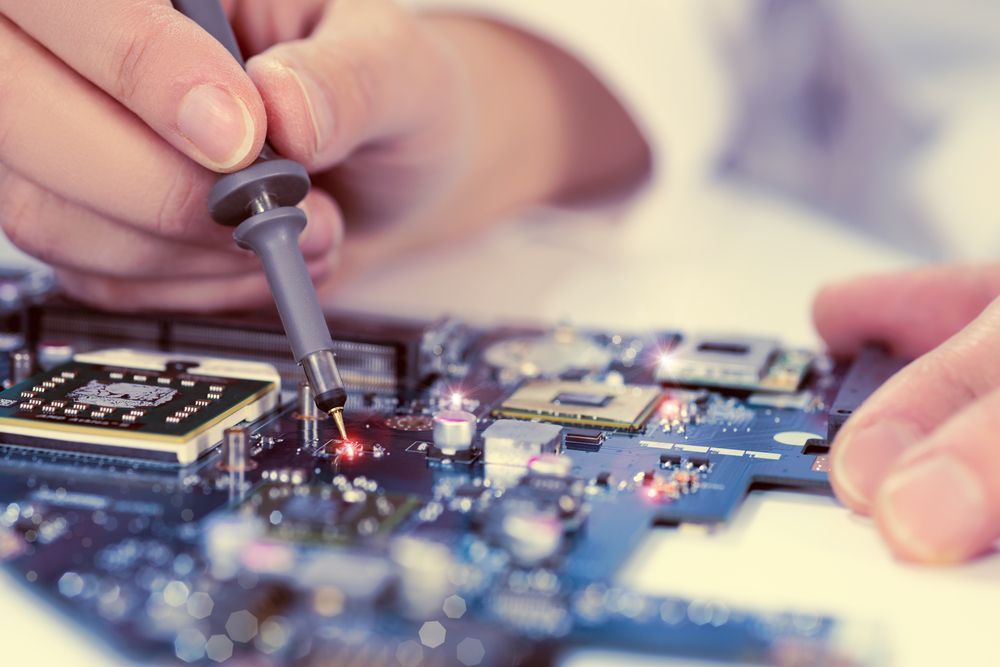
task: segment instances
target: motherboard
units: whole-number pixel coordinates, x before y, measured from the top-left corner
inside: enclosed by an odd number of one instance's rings
[[[736,608],[713,601],[651,596],[616,584],[621,566],[648,531],[724,525],[751,490],[763,487],[828,493],[828,443],[845,418],[900,365],[874,346],[854,360],[836,360],[761,337],[661,331],[594,331],[562,326],[483,328],[452,320],[424,323],[367,317],[331,316],[339,364],[350,392],[346,441],[316,406],[288,352],[278,321],[263,315],[216,318],[137,316],[95,312],[59,300],[42,300],[9,312],[4,325],[0,430],[0,563],[20,581],[130,659],[146,664],[446,666],[557,665],[570,652],[594,647],[735,664],[862,665],[871,658],[845,640],[843,620],[796,610],[785,613]]]

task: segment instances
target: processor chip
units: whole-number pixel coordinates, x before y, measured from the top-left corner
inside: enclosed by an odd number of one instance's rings
[[[813,362],[813,355],[809,352],[781,349],[776,340],[741,336],[703,336],[686,337],[675,347],[662,355],[655,371],[655,380],[664,383],[766,392],[789,393],[797,391]]]
[[[150,459],[188,465],[220,441],[224,429],[246,420],[253,420],[276,406],[281,382],[275,369],[267,364],[208,358],[178,358],[174,355],[116,350],[77,356],[73,361],[54,368],[0,392],[0,443],[83,453]]]
[[[663,391],[658,387],[642,385],[614,385],[573,381],[538,380],[525,384],[501,404],[494,414],[502,417],[540,420],[558,424],[585,426],[632,431],[640,430],[655,407]]]

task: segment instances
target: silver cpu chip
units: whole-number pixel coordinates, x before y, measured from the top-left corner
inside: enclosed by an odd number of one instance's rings
[[[653,376],[659,382],[768,391],[792,392],[797,389],[812,362],[813,355],[807,352],[781,349],[778,342],[774,339],[739,336],[715,336],[704,335],[685,338],[678,346],[662,355]]]

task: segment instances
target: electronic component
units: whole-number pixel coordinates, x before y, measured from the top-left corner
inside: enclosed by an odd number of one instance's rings
[[[827,442],[832,443],[840,429],[855,411],[872,393],[905,365],[902,360],[892,357],[884,347],[877,345],[866,345],[860,352],[858,357],[848,371],[830,409],[828,425]]]
[[[244,427],[236,426],[225,429],[222,442],[222,457],[219,465],[222,469],[232,472],[243,472],[256,468],[255,464],[251,457],[248,431]]]
[[[495,412],[498,416],[528,419],[537,419],[562,424],[633,431],[640,430],[655,407],[662,393],[660,387],[641,385],[623,385],[567,381],[537,380],[525,384],[504,401]]]
[[[561,428],[555,425],[511,420],[499,420],[490,425],[482,434],[484,445],[484,461],[488,464],[496,464],[514,466],[527,466],[532,458],[548,453],[559,453]]]
[[[500,522],[500,543],[519,565],[531,567],[536,566],[553,557],[560,548],[563,542],[564,532],[562,523],[548,513],[529,507],[519,507],[505,513]]]
[[[29,349],[20,349],[11,353],[11,384],[17,384],[29,379],[34,371],[35,361],[35,354]]]
[[[175,355],[117,350],[76,356],[74,361],[33,377],[0,393],[0,430],[6,443],[90,453],[153,459],[182,464],[189,464],[221,440],[223,430],[245,420],[253,420],[275,407],[281,384],[275,370],[266,364],[206,358],[185,358],[180,362]]]
[[[312,386],[307,382],[303,381],[298,384],[296,399],[297,411],[298,418],[304,420],[316,420],[319,416],[318,409],[315,402],[315,393]]]
[[[459,410],[446,410],[438,413],[434,416],[433,435],[435,447],[447,456],[454,456],[457,452],[470,450],[476,432],[477,419],[474,414]]]
[[[695,336],[682,339],[678,345],[662,354],[655,370],[655,378],[658,382],[759,391],[795,392],[801,384],[815,356],[807,352],[781,349],[775,340],[762,338],[727,336]]]
[[[570,450],[594,452],[599,451],[603,442],[605,437],[603,432],[596,432],[578,429],[566,429],[564,435],[564,447]]]
[[[426,415],[396,415],[386,419],[385,422],[390,429],[407,432],[411,432],[432,431],[434,426],[433,417]]]
[[[270,536],[296,542],[348,544],[386,534],[413,512],[419,506],[419,500],[408,496],[381,492],[362,480],[349,481],[340,477],[337,483],[330,485],[307,485],[293,486],[269,483],[260,488],[247,501],[244,509],[266,522],[266,533]]]

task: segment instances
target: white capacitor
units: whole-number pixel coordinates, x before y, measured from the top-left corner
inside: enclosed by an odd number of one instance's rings
[[[433,422],[433,438],[435,447],[445,455],[452,456],[459,452],[464,452],[471,448],[476,431],[477,417],[469,412],[458,410],[445,410],[434,415]]]
[[[564,526],[554,517],[539,511],[520,509],[509,513],[503,518],[501,526],[502,543],[515,562],[523,566],[533,567],[552,557],[562,547]]]

